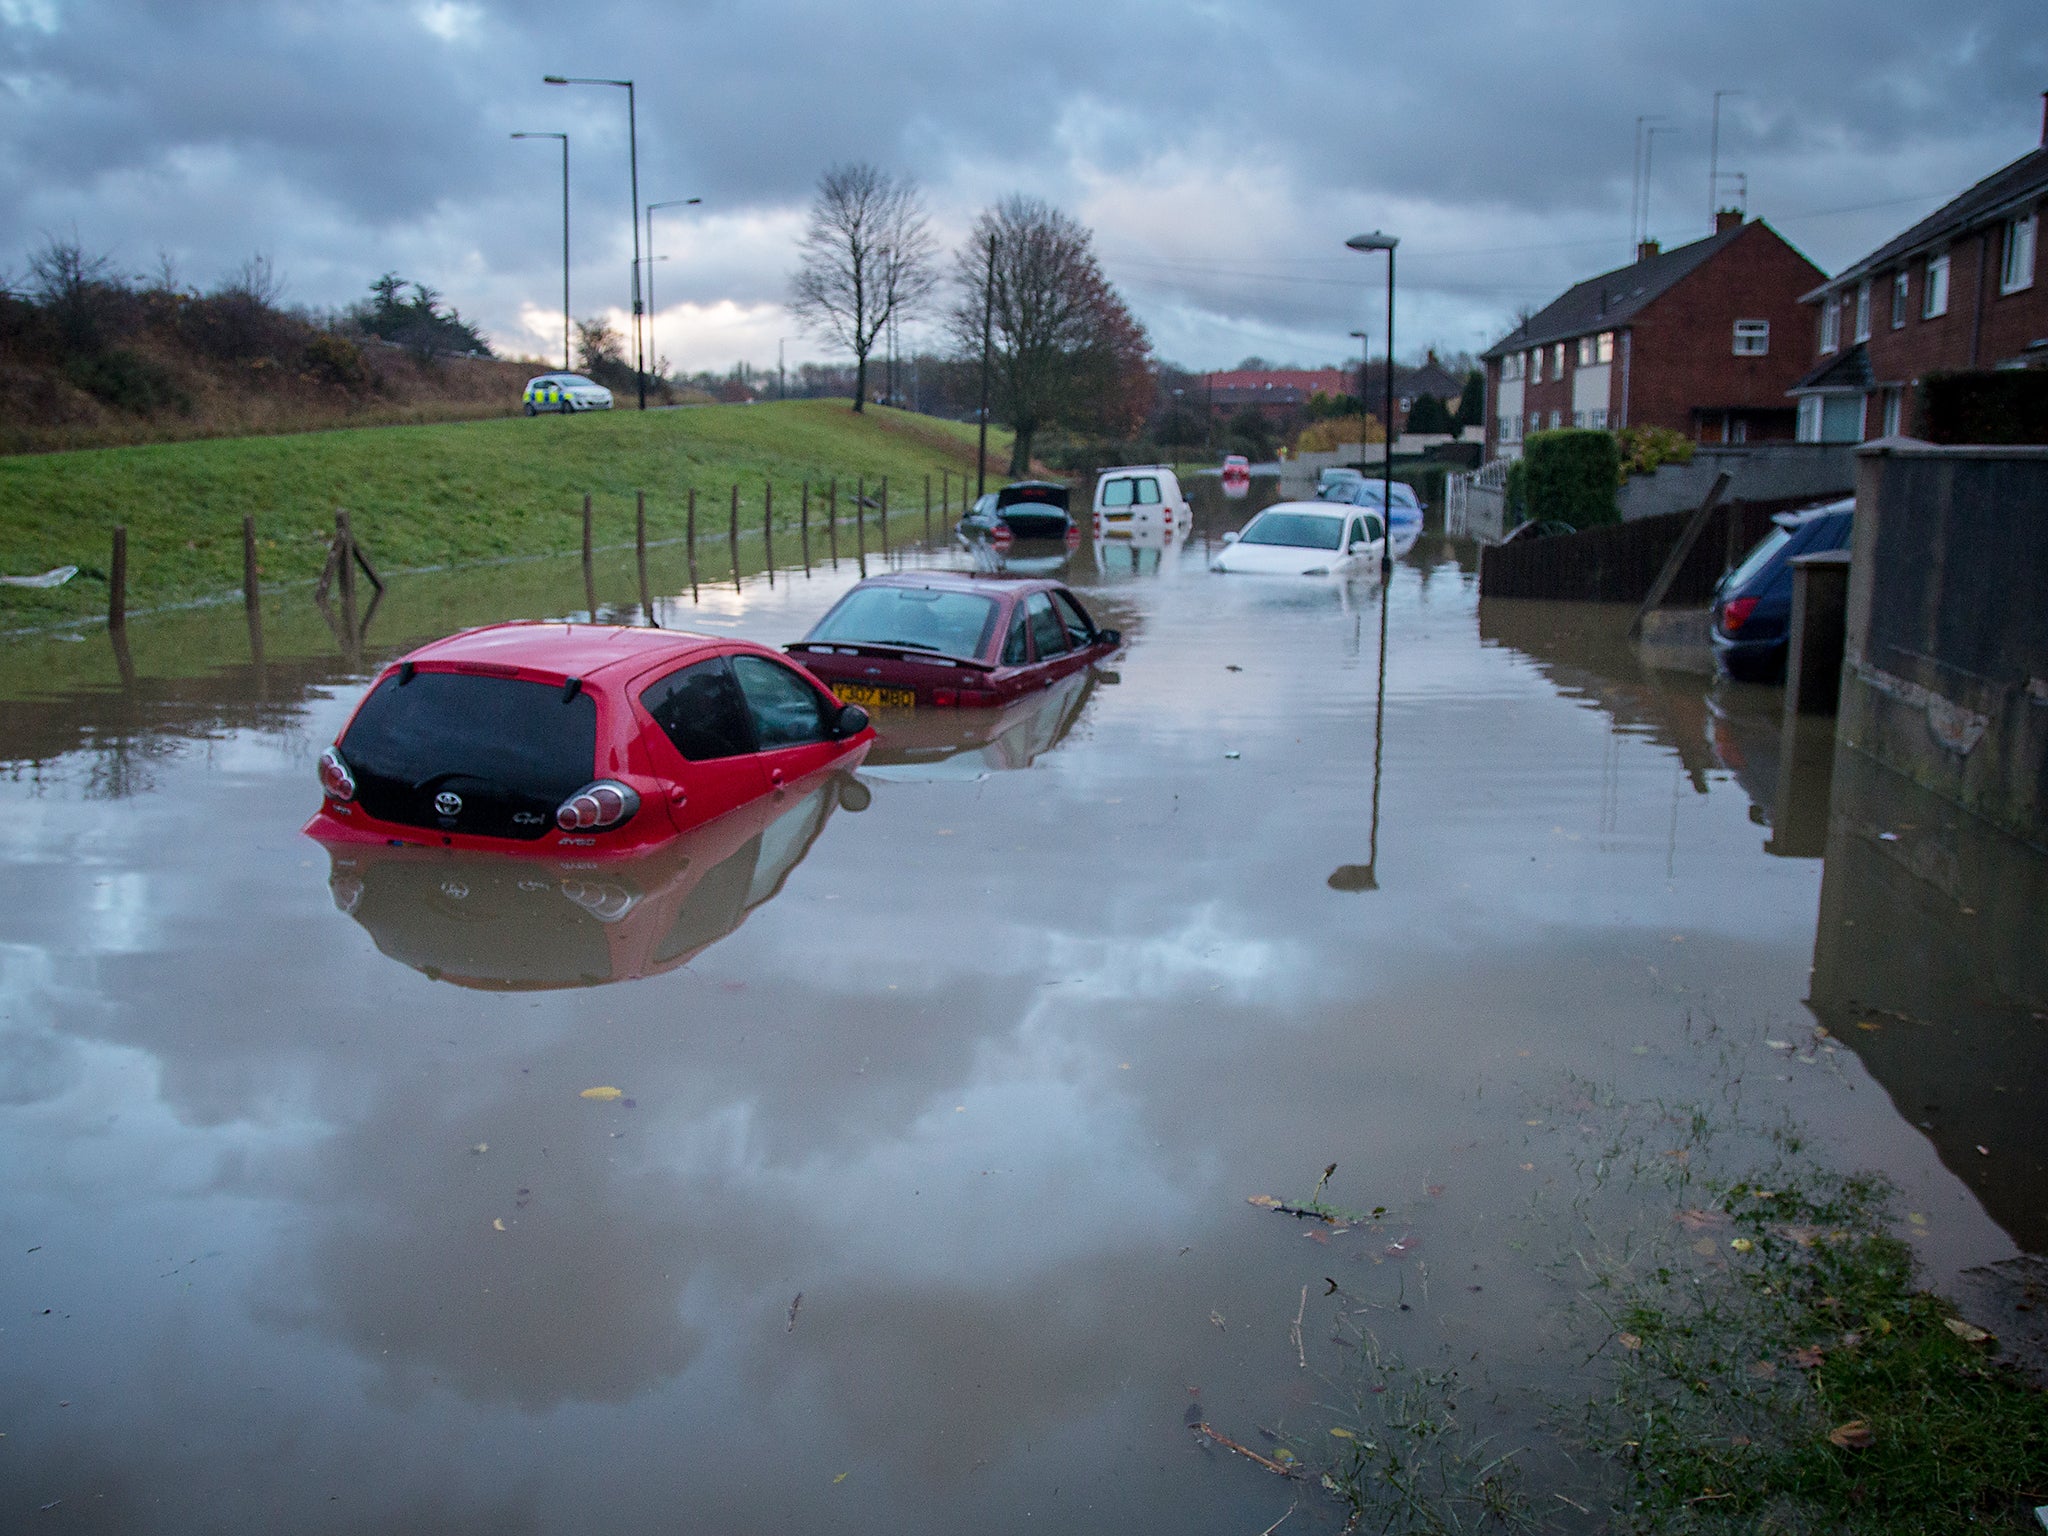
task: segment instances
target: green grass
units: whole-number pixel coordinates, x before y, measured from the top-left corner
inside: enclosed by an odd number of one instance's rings
[[[732,485],[740,484],[742,528],[760,528],[764,482],[774,481],[778,527],[793,527],[802,486],[812,486],[814,517],[826,483],[837,476],[842,520],[851,519],[854,481],[889,478],[891,518],[922,517],[924,479],[950,470],[957,510],[961,475],[974,472],[974,428],[879,407],[855,416],[844,401],[823,400],[333,431],[91,450],[0,459],[0,574],[27,574],[75,563],[83,574],[48,592],[0,587],[0,633],[103,614],[112,528],[128,528],[128,606],[131,613],[238,592],[242,574],[241,520],[254,516],[265,588],[317,579],[338,506],[350,510],[358,541],[383,573],[574,550],[579,546],[581,497],[592,495],[599,545],[631,542],[635,491],[647,495],[650,540],[682,535],[687,492],[697,490],[699,538],[726,535]],[[991,432],[991,462],[1008,453],[1008,434]]]

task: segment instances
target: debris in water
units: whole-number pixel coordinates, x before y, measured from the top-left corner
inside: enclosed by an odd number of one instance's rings
[[[622,1090],[614,1086],[596,1086],[582,1090],[579,1096],[587,1100],[604,1101],[614,1101],[623,1098]]]
[[[1224,756],[1226,760],[1236,760],[1241,759],[1241,751],[1234,750],[1225,752]]]
[[[1994,1335],[1959,1318],[1944,1318],[1944,1326],[1958,1338],[1967,1343],[1975,1344],[1990,1340]]]
[[[482,1155],[488,1152],[489,1148],[487,1142],[480,1142],[473,1145],[469,1149],[472,1155]]]
[[[508,1231],[503,1218],[494,1218],[492,1224],[495,1231],[502,1232]]]
[[[794,1331],[804,1293],[797,1292],[788,1310],[786,1333]]]
[[[1251,1460],[1273,1473],[1285,1477],[1295,1476],[1294,1470],[1275,1461],[1217,1431],[1207,1421],[1200,1421],[1191,1426],[1194,1431],[1234,1452]]]

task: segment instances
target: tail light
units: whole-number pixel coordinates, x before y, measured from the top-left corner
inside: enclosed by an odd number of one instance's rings
[[[961,707],[968,708],[992,706],[1001,703],[1001,694],[994,690],[971,688],[934,688],[931,694],[932,702],[935,707]]]
[[[1754,597],[1735,598],[1724,605],[1721,615],[1721,628],[1725,634],[1733,635],[1741,628],[1756,608],[1758,600]]]
[[[556,813],[557,826],[564,831],[601,830],[622,824],[636,814],[640,807],[640,796],[630,787],[612,780],[600,780],[587,786],[565,801]]]
[[[1081,541],[1081,533],[1078,526],[1070,526],[1065,536],[1064,540],[1068,548],[1077,548]]]
[[[356,793],[356,785],[351,771],[336,747],[331,746],[323,751],[318,762],[318,774],[323,791],[328,798],[343,802],[352,801]]]
[[[1008,545],[1013,541],[1014,535],[1007,523],[998,522],[992,531],[991,536],[993,542],[998,545]]]
[[[949,688],[934,688],[931,695],[932,702],[935,707],[952,707],[958,703],[957,690]]]

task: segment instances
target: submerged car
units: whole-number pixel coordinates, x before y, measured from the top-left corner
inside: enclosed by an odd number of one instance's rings
[[[957,527],[965,538],[986,537],[1001,543],[1010,540],[1064,540],[1079,535],[1069,512],[1070,492],[1066,485],[1048,481],[1020,481],[979,497]]]
[[[1112,653],[1122,643],[1119,631],[1098,627],[1071,590],[1052,580],[999,578],[938,571],[907,571],[869,578],[854,587],[789,652],[851,704],[880,708],[994,707],[1052,685],[1060,678]]]
[[[544,411],[568,414],[583,411],[613,409],[614,397],[610,389],[580,375],[560,373],[539,376],[526,383],[523,399],[525,415],[532,416]]]
[[[1413,488],[1400,480],[1391,483],[1392,506],[1389,518],[1394,556],[1398,558],[1408,553],[1419,539],[1423,520],[1423,507]],[[1319,500],[1384,510],[1389,487],[1384,480],[1347,476],[1320,486],[1316,494]]]
[[[1222,490],[1227,497],[1238,498],[1248,493],[1252,477],[1248,457],[1237,454],[1229,454],[1224,457],[1220,471],[1220,479]]]
[[[1848,498],[1800,512],[1777,514],[1774,527],[1719,584],[1711,608],[1710,638],[1719,667],[1731,677],[1746,681],[1773,682],[1782,680],[1786,668],[1793,578],[1792,562],[1796,557],[1846,548],[1853,534],[1854,499]]]
[[[522,622],[468,631],[418,649],[382,671],[318,766],[324,802],[304,830],[321,841],[426,846],[547,855],[604,856],[644,850],[819,772],[856,765],[875,736],[865,711],[836,699],[820,682],[770,648],[742,640],[638,628]]]
[[[1156,464],[1107,468],[1099,473],[1093,499],[1093,517],[1097,538],[1141,528],[1191,527],[1192,510],[1170,466]]]
[[[1385,548],[1384,531],[1379,512],[1318,501],[1279,502],[1258,512],[1242,531],[1224,534],[1226,547],[1210,561],[1210,570],[1223,573],[1324,576],[1378,572]]]

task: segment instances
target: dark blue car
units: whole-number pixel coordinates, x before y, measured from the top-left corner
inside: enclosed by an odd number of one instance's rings
[[[1795,513],[1782,514],[1773,519],[1778,525],[1721,581],[1712,606],[1711,638],[1718,664],[1730,676],[1744,681],[1782,682],[1786,666],[1793,578],[1792,559],[1847,547],[1852,534],[1853,498]]]

